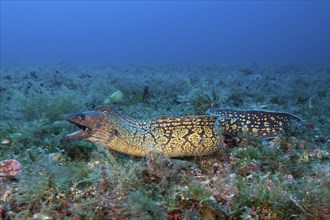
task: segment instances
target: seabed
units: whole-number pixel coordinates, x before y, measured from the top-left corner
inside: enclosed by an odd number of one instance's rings
[[[169,219],[173,220],[188,219],[330,219],[330,173],[329,169],[330,135],[330,70],[328,66],[297,65],[274,66],[250,65],[145,65],[89,65],[82,66],[63,63],[37,66],[8,63],[1,66],[0,79],[0,219]],[[109,151],[85,142],[63,142],[63,137],[77,128],[62,119],[68,113],[92,109],[102,104],[112,104],[122,113],[134,118],[145,119],[161,116],[175,116],[204,115],[209,108],[254,109],[289,112],[303,119],[296,130],[284,135],[268,140],[240,137],[227,141],[225,146],[213,155],[203,157],[171,159],[152,151],[146,158],[134,158]],[[113,96],[119,90],[122,96],[113,100]]]

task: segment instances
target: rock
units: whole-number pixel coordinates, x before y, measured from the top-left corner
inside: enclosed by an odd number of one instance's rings
[[[21,167],[19,162],[13,159],[9,159],[0,162],[0,177],[13,177],[17,175],[20,171],[21,170],[20,166]],[[0,180],[1,182],[1,178]]]

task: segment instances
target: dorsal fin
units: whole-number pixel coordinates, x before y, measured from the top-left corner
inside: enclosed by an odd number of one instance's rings
[[[136,119],[132,119],[129,117],[125,116],[121,114],[112,106],[98,106],[94,109],[96,110],[103,113],[105,115],[112,118],[116,121],[119,122],[124,120],[127,121],[133,121]]]
[[[243,110],[222,109],[208,109],[206,113],[207,115],[214,116],[220,116],[225,115],[231,113],[238,113],[242,114],[251,113],[257,114],[262,113],[268,114],[266,113],[273,114],[282,115],[294,120],[303,121],[301,118],[293,114],[285,112],[280,112],[265,110],[253,110],[249,109]]]

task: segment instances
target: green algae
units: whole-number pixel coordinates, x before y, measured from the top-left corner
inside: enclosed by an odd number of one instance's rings
[[[301,72],[308,71],[315,71],[314,79],[302,74],[303,89],[293,76],[284,75],[291,67],[269,69],[260,67],[241,72],[235,66],[230,70],[234,75],[221,74],[224,69],[212,67],[212,71],[202,79],[195,76],[195,72],[207,71],[204,67],[184,67],[184,75],[175,80],[169,75],[148,76],[148,72],[158,72],[157,68],[133,67],[138,76],[130,75],[131,67],[108,67],[105,71],[127,73],[129,76],[110,74],[106,77],[101,74],[94,76],[102,80],[96,81],[83,71],[78,71],[82,78],[76,77],[75,69],[71,66],[59,66],[56,74],[46,77],[37,69],[35,73],[28,72],[24,77],[26,69],[15,69],[17,76],[10,79],[7,72],[1,76],[4,80],[12,83],[1,84],[1,104],[0,139],[5,141],[0,143],[0,161],[10,158],[18,159],[24,170],[14,179],[0,181],[0,213],[4,219],[54,218],[59,219],[173,219],[204,218],[213,219],[230,218],[234,219],[247,218],[271,219],[300,218],[327,218],[329,214],[329,138],[329,102],[330,94],[328,89],[329,81],[322,68],[304,70],[304,67],[294,67]],[[91,109],[95,106],[102,103],[107,93],[121,89],[127,96],[121,108],[124,113],[137,118],[144,118],[167,115],[203,114],[208,107],[255,108],[265,106],[271,110],[284,110],[301,116],[304,120],[299,131],[271,140],[260,140],[239,138],[232,142],[225,143],[227,147],[218,154],[203,158],[170,159],[151,151],[147,158],[132,158],[119,155],[83,142],[66,143],[62,141],[63,136],[75,128],[62,120],[64,114],[77,111]],[[144,93],[142,88],[133,84],[148,85],[149,93],[147,100],[137,102],[136,97]],[[221,83],[212,82],[221,77]],[[147,76],[139,78],[144,72]],[[285,91],[286,86],[293,87]],[[41,82],[45,87],[39,88]],[[258,73],[264,71],[264,76]]]

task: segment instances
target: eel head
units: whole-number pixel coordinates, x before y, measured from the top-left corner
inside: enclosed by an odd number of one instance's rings
[[[69,122],[74,124],[79,127],[79,130],[75,132],[68,134],[65,136],[65,140],[89,140],[94,134],[98,128],[100,124],[100,122],[104,119],[102,113],[98,111],[85,111],[83,112],[77,113],[73,113],[65,115],[65,119]]]

